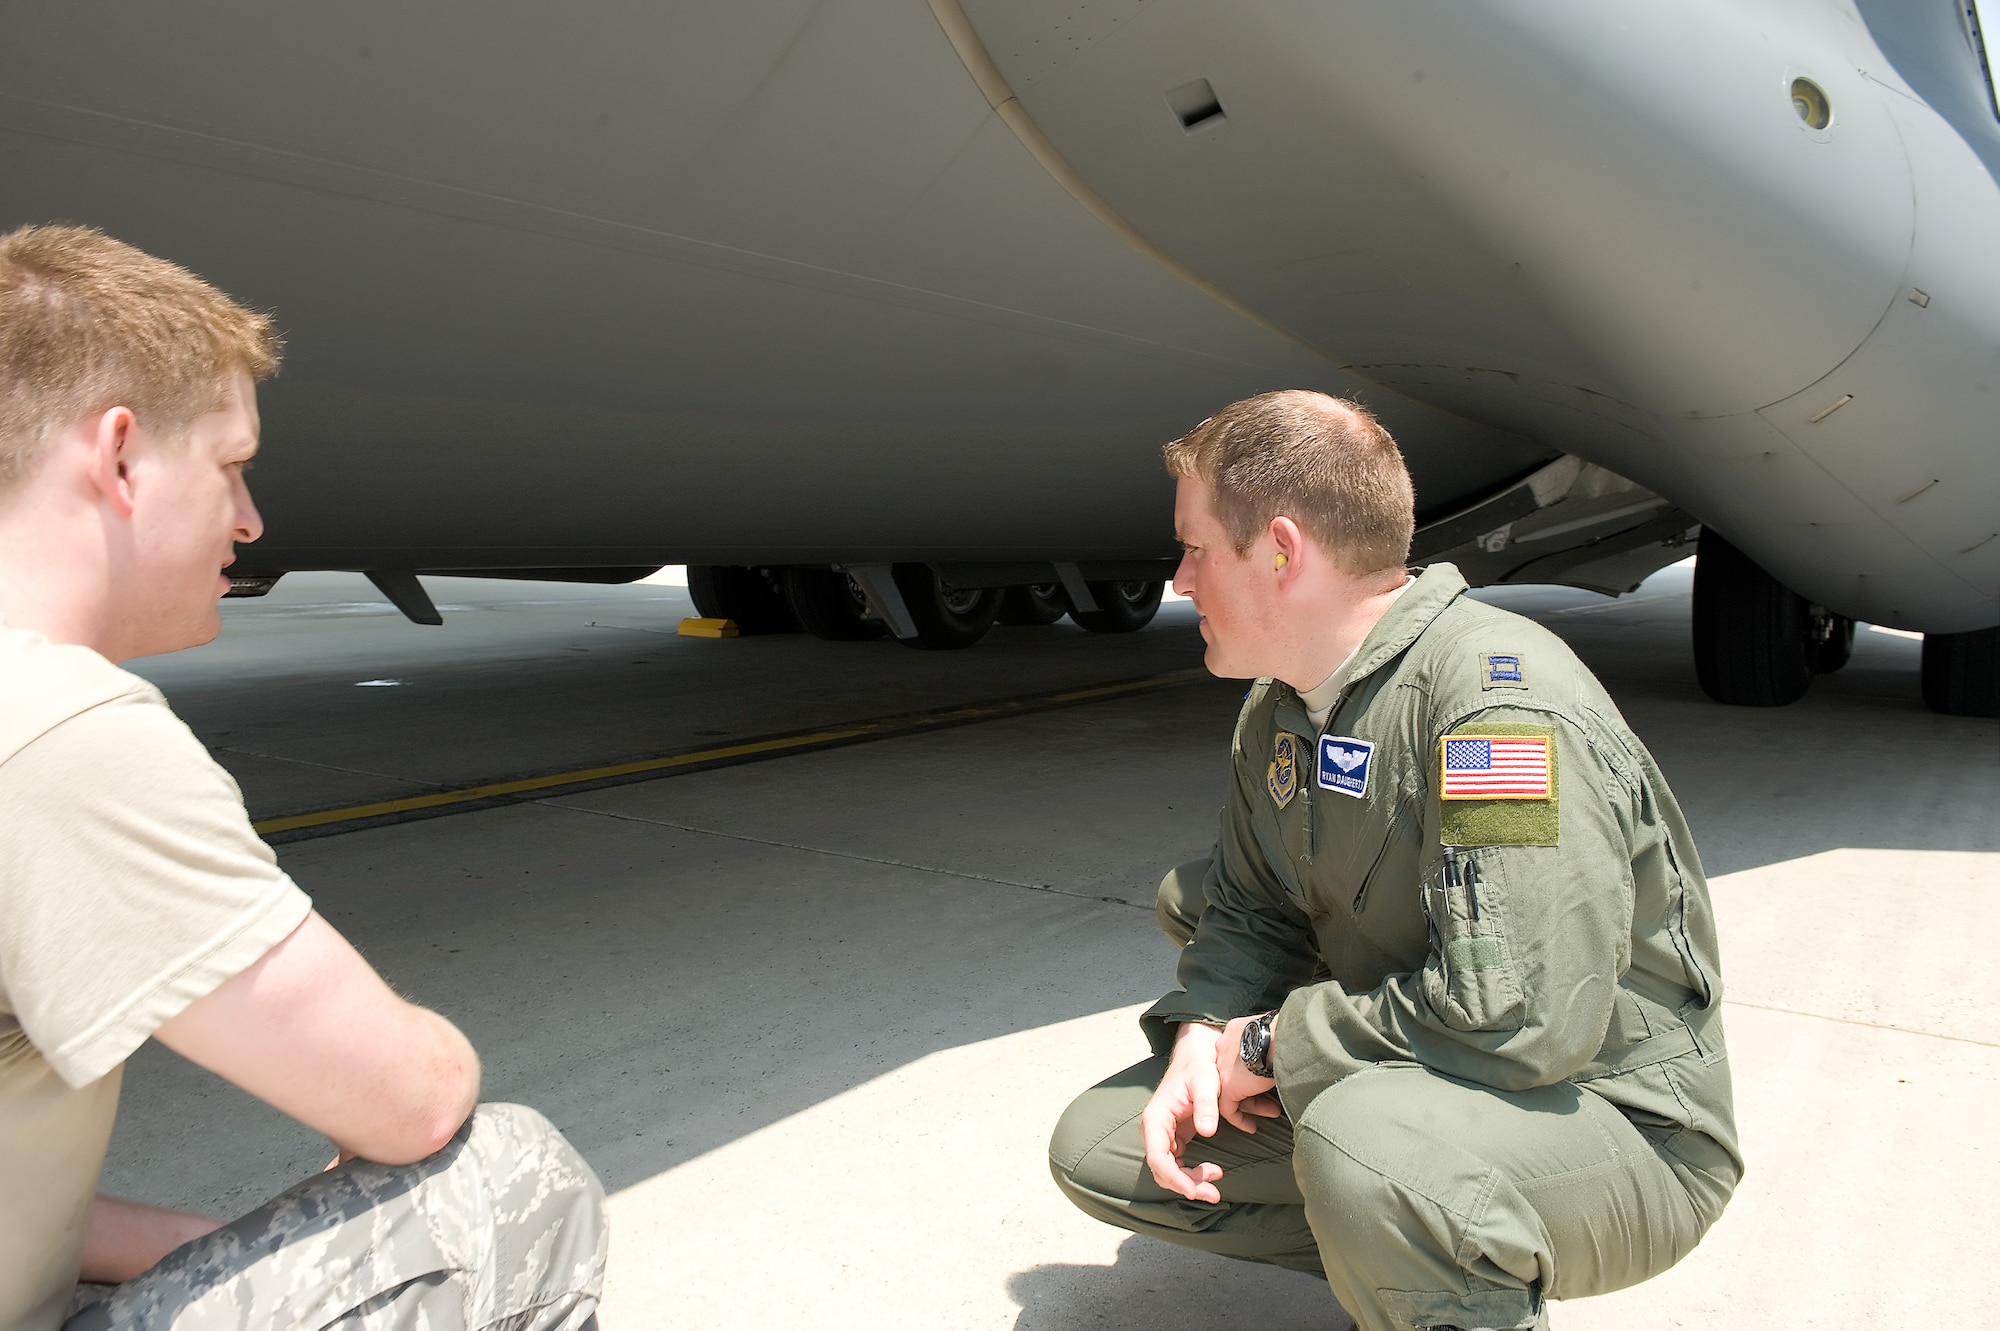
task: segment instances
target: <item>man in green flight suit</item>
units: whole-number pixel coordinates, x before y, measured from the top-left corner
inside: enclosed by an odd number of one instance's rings
[[[1396,444],[1364,408],[1314,393],[1285,391],[1235,403],[1166,448],[1184,557],[1174,584],[1197,605],[1211,673],[1256,678],[1235,728],[1230,781],[1213,860],[1181,866],[1161,884],[1160,921],[1180,944],[1179,986],[1141,1018],[1155,1055],[1082,1094],[1055,1128],[1050,1157],[1058,1186],[1090,1216],[1179,1244],[1323,1275],[1362,1329],[1546,1327],[1545,1300],[1604,1292],[1640,1282],[1676,1263],[1717,1219],[1741,1175],[1720,1014],[1721,980],[1707,886],[1686,824],[1659,770],[1598,682],[1559,639],[1530,621],[1472,600],[1450,564],[1406,573],[1414,510],[1412,485]]]

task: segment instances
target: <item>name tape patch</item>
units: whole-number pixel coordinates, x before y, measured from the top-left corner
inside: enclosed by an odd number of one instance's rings
[[[1372,742],[1343,736],[1322,736],[1319,741],[1317,782],[1320,787],[1358,798],[1365,797],[1375,744]]]
[[[1492,736],[1446,735],[1441,741],[1441,775],[1440,796],[1442,800],[1548,800],[1552,798],[1550,739],[1544,736]]]

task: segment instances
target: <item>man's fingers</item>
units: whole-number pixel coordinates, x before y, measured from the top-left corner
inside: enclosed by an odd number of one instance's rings
[[[1205,1137],[1214,1135],[1218,1126],[1218,1108],[1219,1074],[1213,1066],[1201,1066],[1191,1071],[1188,1083],[1194,1128],[1198,1134]]]
[[[1147,1166],[1159,1185],[1182,1196],[1192,1196],[1196,1181],[1188,1177],[1177,1160],[1182,1146],[1179,1130],[1181,1120],[1166,1106],[1157,1102],[1148,1105],[1141,1117],[1142,1138]]]
[[[1240,1107],[1243,1112],[1262,1118],[1277,1118],[1282,1116],[1283,1109],[1275,1093],[1267,1091],[1240,1101]]]
[[[1162,1187],[1183,1197],[1194,1198],[1198,1195],[1200,1180],[1190,1175],[1171,1154],[1149,1150],[1146,1158],[1149,1169],[1157,1183]]]
[[[1162,1158],[1171,1158],[1178,1150],[1172,1117],[1158,1111],[1150,1104],[1141,1117],[1142,1140],[1149,1165]]]
[[[1253,1100],[1247,1099],[1235,1104],[1223,1102],[1220,1107],[1220,1112],[1224,1120],[1242,1132],[1253,1135],[1257,1132],[1257,1123],[1253,1108]]]
[[[1150,1150],[1146,1160],[1155,1180],[1161,1187],[1191,1200],[1215,1203],[1220,1201],[1219,1191],[1214,1185],[1223,1175],[1223,1170],[1212,1162],[1199,1162],[1190,1169],[1184,1166],[1171,1155],[1156,1156]]]
[[[1192,1125],[1174,1098],[1150,1102],[1141,1115],[1141,1132],[1147,1166],[1154,1179],[1162,1188],[1188,1199],[1212,1203],[1220,1202],[1219,1192],[1213,1184],[1222,1177],[1222,1169],[1211,1162],[1200,1162],[1190,1170],[1181,1163],[1180,1156],[1193,1138]]]

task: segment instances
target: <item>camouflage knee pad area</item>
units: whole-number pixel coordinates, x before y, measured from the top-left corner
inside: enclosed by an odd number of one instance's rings
[[[182,1247],[147,1272],[71,1318],[65,1331],[134,1327],[202,1331],[251,1325],[454,1331],[572,1331],[591,1317],[603,1280],[606,1246],[603,1189],[587,1164],[543,1116],[519,1105],[487,1104],[436,1154],[412,1165],[391,1167],[358,1160],[303,1182],[212,1234]]]

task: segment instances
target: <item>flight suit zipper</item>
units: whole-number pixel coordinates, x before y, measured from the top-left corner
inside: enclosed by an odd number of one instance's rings
[[[1390,822],[1385,835],[1372,862],[1362,877],[1351,905],[1351,914],[1358,917],[1363,907],[1370,886],[1376,873],[1386,856],[1388,850],[1394,843],[1397,830],[1409,810],[1409,803],[1406,799],[1398,807]]]

